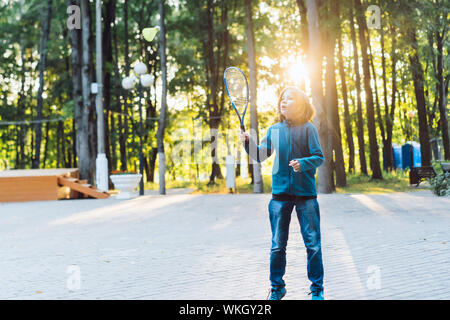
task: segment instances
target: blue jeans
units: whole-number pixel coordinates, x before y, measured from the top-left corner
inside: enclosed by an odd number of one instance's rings
[[[285,283],[283,277],[285,273],[286,261],[286,249],[289,231],[289,226],[293,209],[295,207],[300,225],[301,232],[307,253],[307,271],[309,280],[312,282],[310,289],[313,291],[323,290],[323,281],[324,273],[322,261],[320,223],[320,213],[317,199],[312,199],[293,201],[282,201],[271,199],[269,206],[269,215],[272,233],[272,243],[270,255],[270,281],[272,286],[279,286],[284,287]]]

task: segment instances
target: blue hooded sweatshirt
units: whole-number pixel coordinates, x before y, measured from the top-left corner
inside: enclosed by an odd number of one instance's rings
[[[276,154],[273,166],[272,173],[272,194],[277,195],[286,195],[306,197],[317,196],[315,176],[316,170],[323,162],[324,158],[320,144],[317,130],[313,124],[309,122],[299,125],[294,125],[284,120],[271,126],[268,130],[266,136],[262,139],[261,143],[258,147],[252,138],[245,142],[244,146],[246,151],[254,161],[262,162],[269,157],[275,150]],[[297,160],[300,164],[300,168],[299,172],[295,172],[289,165],[290,160]]]

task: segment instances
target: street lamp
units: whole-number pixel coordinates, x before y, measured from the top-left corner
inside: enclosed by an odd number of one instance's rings
[[[96,0],[96,41],[97,83],[91,83],[91,90],[92,94],[96,94],[97,129],[97,147],[96,170],[96,182],[98,190],[108,191],[108,161],[105,152],[104,129],[104,119],[103,96],[103,70],[102,49],[101,4],[101,0]]]
[[[133,89],[135,85],[135,81],[139,79],[139,88],[138,86],[139,94],[139,107],[140,123],[139,136],[140,140],[139,161],[139,170],[141,175],[140,188],[139,194],[144,196],[143,165],[143,130],[142,107],[142,87],[151,87],[154,82],[154,77],[147,73],[147,68],[145,64],[141,62],[137,62],[134,67],[134,71],[138,77],[135,77],[134,75],[124,78],[122,82],[123,89],[129,90]]]

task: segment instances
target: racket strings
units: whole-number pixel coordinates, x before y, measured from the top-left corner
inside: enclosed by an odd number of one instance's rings
[[[230,98],[237,108],[240,109],[244,108],[248,101],[247,85],[246,81],[244,77],[240,71],[231,69],[227,71],[225,77]]]
[[[248,84],[245,76],[242,71],[237,68],[231,67],[226,70],[224,74],[225,85],[226,85],[228,95],[240,120],[242,126],[243,117],[244,117],[249,100]]]
[[[245,105],[248,101],[246,97],[238,97],[234,99],[235,104],[243,104]]]

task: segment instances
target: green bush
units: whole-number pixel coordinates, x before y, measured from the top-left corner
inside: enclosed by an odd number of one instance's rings
[[[450,196],[450,173],[439,173],[433,178],[429,179],[429,181],[431,185],[433,193],[438,196]]]

